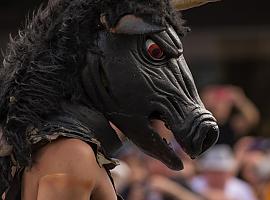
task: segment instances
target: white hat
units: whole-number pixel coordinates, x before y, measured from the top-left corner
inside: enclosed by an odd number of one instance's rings
[[[230,172],[234,170],[236,166],[236,161],[233,154],[232,150],[229,146],[225,145],[216,145],[206,152],[205,153],[198,161],[198,166],[199,170],[203,171],[207,170],[220,171]]]

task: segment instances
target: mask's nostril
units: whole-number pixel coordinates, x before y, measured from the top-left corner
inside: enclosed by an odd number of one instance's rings
[[[206,134],[206,136],[204,140],[203,141],[202,146],[202,150],[201,154],[205,152],[207,150],[217,142],[219,135],[219,130],[217,125],[214,125],[213,127],[212,125]]]

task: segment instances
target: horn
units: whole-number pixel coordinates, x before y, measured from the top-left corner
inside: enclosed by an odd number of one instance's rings
[[[171,0],[172,5],[174,6],[176,10],[180,11],[189,9],[195,7],[197,7],[203,5],[207,3],[219,1],[222,1],[220,0]]]

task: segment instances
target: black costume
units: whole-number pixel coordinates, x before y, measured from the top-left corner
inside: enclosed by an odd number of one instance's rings
[[[84,141],[89,144],[94,151],[96,156],[97,162],[100,166],[105,168],[112,181],[109,170],[114,168],[118,164],[117,160],[110,158],[112,156],[105,153],[108,152],[113,152],[121,147],[121,142],[110,126],[111,125],[107,124],[103,116],[95,112],[90,111],[85,111],[86,108],[81,106],[75,107],[69,106],[65,112],[58,116],[53,117],[42,127],[38,130],[32,129],[29,133],[29,140],[33,147],[33,153],[38,150],[42,147],[51,142],[61,137],[70,138],[75,138]],[[11,186],[8,191],[6,199],[9,200],[20,200],[21,190],[21,180],[23,172],[23,168],[19,169]],[[80,111],[83,111],[84,114],[87,113],[87,116],[92,116],[87,120],[81,115]],[[97,136],[93,133],[103,133]],[[98,141],[103,141],[103,144],[102,144]],[[77,113],[73,113],[74,110]],[[122,199],[119,196],[118,199]]]
[[[60,137],[77,138],[89,143],[96,153],[97,161],[108,169],[116,163],[109,157],[122,144],[110,126],[109,121],[113,122],[126,136],[146,153],[160,160],[170,168],[179,170],[183,167],[180,159],[175,153],[166,140],[160,137],[152,128],[149,123],[151,119],[161,119],[173,133],[176,139],[191,157],[195,158],[207,149],[217,140],[218,130],[215,119],[204,107],[199,97],[191,74],[183,56],[183,48],[179,36],[183,36],[186,31],[178,15],[167,0],[58,0],[51,3],[44,9],[40,9],[22,32],[11,42],[4,61],[0,76],[1,91],[0,96],[0,122],[8,144],[12,145],[13,149],[11,153],[0,158],[1,173],[0,182],[0,193],[4,192],[11,184],[13,178],[11,174],[11,166],[16,165],[18,173],[33,162],[31,155],[42,146]]]

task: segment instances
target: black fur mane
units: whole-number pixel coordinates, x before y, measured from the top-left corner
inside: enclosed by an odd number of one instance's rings
[[[79,104],[84,97],[84,93],[80,78],[80,74],[83,68],[86,64],[86,53],[100,54],[99,50],[96,45],[98,31],[104,29],[100,22],[100,15],[106,12],[109,26],[113,27],[121,15],[132,13],[136,15],[145,17],[153,23],[160,24],[164,24],[166,20],[172,24],[179,34],[183,35],[184,29],[181,25],[181,20],[170,7],[168,0],[61,0],[51,1],[46,8],[40,8],[30,21],[29,19],[24,30],[19,32],[17,36],[13,39],[11,38],[0,73],[0,122],[5,136],[14,149],[14,156],[18,165],[21,167],[29,166],[32,162],[31,155],[31,145],[27,140],[27,129],[30,127],[38,127],[48,119],[53,114],[62,112],[62,102],[68,102],[71,104]],[[0,195],[4,192],[12,180],[11,173],[11,167],[13,164],[10,157],[0,158]]]

